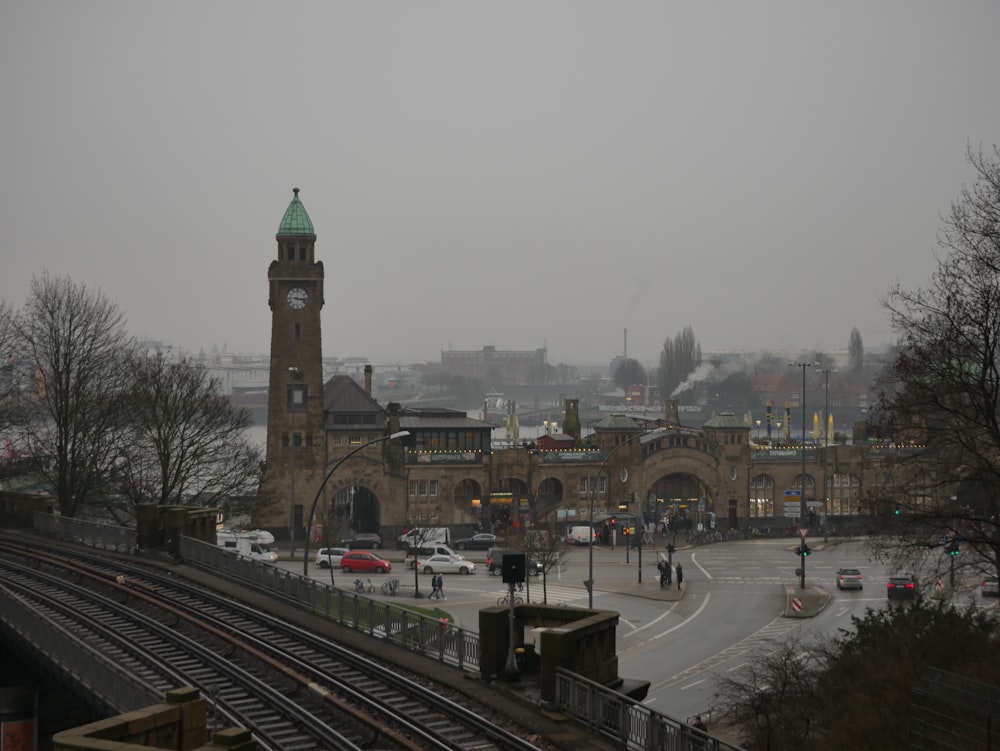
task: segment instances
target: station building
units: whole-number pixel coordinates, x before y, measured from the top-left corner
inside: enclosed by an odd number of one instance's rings
[[[277,251],[268,268],[268,302],[272,315],[266,465],[260,489],[261,513],[256,523],[273,531],[278,540],[336,541],[356,532],[380,532],[388,546],[409,526],[446,526],[511,533],[540,524],[555,530],[624,512],[657,524],[665,517],[722,530],[796,524],[803,495],[808,515],[801,523],[815,525],[826,515],[842,519],[858,518],[869,511],[869,500],[892,492],[892,480],[883,463],[891,451],[862,443],[823,446],[779,445],[755,441],[751,426],[733,413],[717,413],[697,427],[680,424],[675,401],[665,400],[663,416],[653,420],[611,414],[595,424],[585,443],[580,437],[577,399],[565,400],[565,435],[558,441],[543,441],[495,450],[491,440],[493,425],[453,409],[408,407],[395,403],[381,404],[372,397],[370,365],[364,369],[364,385],[344,374],[323,381],[320,314],[325,303],[323,262],[317,258],[313,224],[296,190],[276,233]],[[344,327],[352,324],[339,313],[333,320]],[[500,353],[482,352],[483,364]],[[403,430],[409,434],[402,439],[388,437]],[[524,369],[538,364],[521,357]],[[534,354],[544,363],[544,350]]]

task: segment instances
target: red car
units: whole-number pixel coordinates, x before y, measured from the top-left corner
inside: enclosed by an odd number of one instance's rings
[[[354,572],[369,573],[383,573],[391,571],[391,562],[372,553],[367,551],[352,551],[342,555],[340,565],[343,572],[348,573]]]

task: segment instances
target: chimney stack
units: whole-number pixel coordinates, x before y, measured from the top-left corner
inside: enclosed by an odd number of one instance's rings
[[[373,368],[371,364],[366,364],[364,370],[364,385],[365,391],[368,396],[372,396],[372,378]]]

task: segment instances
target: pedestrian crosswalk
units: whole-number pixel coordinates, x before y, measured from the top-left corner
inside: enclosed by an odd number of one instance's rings
[[[586,589],[581,586],[574,587],[548,584],[544,587],[533,582],[530,588],[530,603],[537,603],[547,602],[549,604],[558,604],[562,603],[569,604],[579,600],[586,601],[588,596]],[[525,603],[529,602],[529,587],[515,593],[517,596],[523,599]],[[505,596],[509,590],[505,587],[496,590],[495,597],[499,599]]]

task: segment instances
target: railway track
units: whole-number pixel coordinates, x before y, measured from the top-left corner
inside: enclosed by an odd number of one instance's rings
[[[251,730],[260,749],[371,749],[527,750],[547,747],[533,732],[483,706],[470,705],[469,697],[360,654],[317,633],[159,569],[118,559],[0,538],[0,575],[5,596],[16,598],[72,631],[94,655],[110,661],[156,696],[178,685],[196,686],[209,703],[214,727],[242,726]]]

